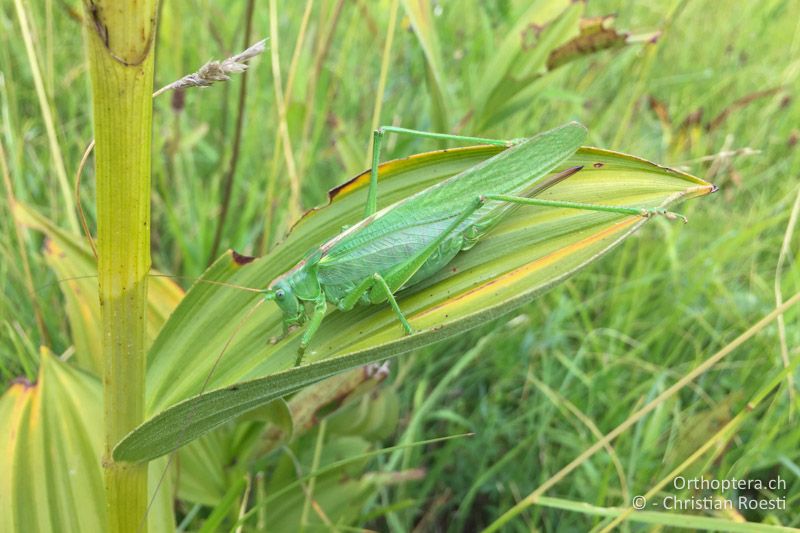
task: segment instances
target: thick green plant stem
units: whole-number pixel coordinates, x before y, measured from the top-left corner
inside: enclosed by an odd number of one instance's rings
[[[145,327],[147,276],[150,266],[150,200],[152,103],[156,0],[85,0],[86,39],[92,86],[96,160],[98,238],[98,274],[103,334],[103,364],[105,445],[103,460],[109,531],[144,531],[147,505],[147,465],[112,461],[111,451],[116,443],[143,420],[146,352]]]

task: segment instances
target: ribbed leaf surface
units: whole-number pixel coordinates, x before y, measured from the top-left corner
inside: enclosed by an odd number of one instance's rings
[[[0,443],[0,531],[41,532],[69,532],[106,531],[106,519],[101,462],[102,448],[102,392],[97,379],[61,361],[48,351],[41,356],[41,365],[36,383],[19,382],[12,385],[0,399],[0,431],[4,436]],[[152,531],[168,531],[174,529],[169,487],[159,493],[148,519]],[[154,489],[166,461],[162,460],[150,464],[150,488]]]
[[[301,330],[273,345],[268,339],[280,333],[280,314],[273,303],[257,306],[258,294],[197,282],[167,322],[149,354],[148,407],[151,418],[121,442],[115,450],[115,458],[136,461],[148,460],[169,452],[250,409],[335,373],[436,342],[513,310],[595,260],[648,221],[640,217],[571,210],[522,207],[471,250],[459,255],[448,267],[428,281],[399,294],[398,301],[417,333],[406,337],[388,305],[359,308],[347,313],[330,311],[306,355],[306,365],[292,369]],[[694,177],[630,156],[593,148],[582,148],[557,171],[582,164],[581,171],[544,193],[541,198],[636,206],[668,206],[680,200],[709,193],[714,186]],[[361,217],[368,176],[363,175],[333,192],[330,207],[309,213],[282,244],[267,256],[248,263],[232,253],[222,257],[206,273],[207,279],[260,288],[301,259],[304,254]],[[393,202],[494,155],[500,148],[475,147],[422,154],[382,165],[378,207]]]

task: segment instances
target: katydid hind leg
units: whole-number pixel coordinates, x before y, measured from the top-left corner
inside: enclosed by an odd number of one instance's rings
[[[366,205],[364,218],[369,217],[377,211],[377,197],[378,175],[378,169],[380,161],[380,153],[382,141],[384,134],[384,128],[373,131],[372,164],[370,174],[370,182],[368,190],[368,196]]]
[[[407,333],[412,333],[413,329],[400,309],[394,297],[394,293],[398,291],[420,268],[424,264],[446,239],[450,238],[458,230],[460,225],[473,213],[485,203],[484,197],[476,196],[469,206],[439,235],[420,253],[415,257],[383,276],[377,272],[370,277],[363,280],[336,304],[341,311],[348,311],[352,309],[366,292],[371,290],[377,285],[381,295],[385,297],[399,317]],[[371,298],[372,303],[378,303],[383,298]]]
[[[511,146],[524,139],[503,140],[441,133],[428,132],[393,126],[382,126],[373,132],[372,159],[372,166],[370,172],[370,183],[368,189],[368,194],[364,217],[372,216],[377,210],[378,168],[381,160],[380,155],[383,139],[386,133],[403,134],[420,138],[448,140],[471,143],[496,145],[497,146]]]
[[[510,146],[521,141],[523,139],[517,139],[505,140],[489,138],[442,133],[430,132],[394,126],[382,126],[378,131],[385,133],[405,134],[416,137],[421,138],[448,140],[481,144],[488,144],[500,146]]]
[[[488,194],[484,196],[485,200],[513,203],[532,206],[556,208],[562,208],[600,212],[604,212],[638,216],[649,218],[655,216],[663,216],[668,219],[673,220],[679,219],[686,223],[687,220],[685,216],[669,211],[663,208],[617,206],[575,202],[567,201],[547,200],[536,198],[502,195]]]
[[[394,311],[397,315],[403,327],[407,334],[413,333],[413,329],[402,312],[394,296],[391,288],[385,279],[378,273],[374,273],[373,275],[363,280],[344,297],[337,305],[340,310],[345,312],[352,310],[365,293],[371,294],[373,290],[377,289],[381,297],[371,298],[372,303],[381,303],[384,299],[388,301]]]
[[[341,310],[348,310],[354,306],[364,292],[370,291],[370,303],[378,303],[384,300],[388,301],[400,320],[407,334],[413,333],[413,329],[400,308],[394,296],[430,258],[437,250],[441,244],[454,235],[464,221],[484,204],[484,198],[477,195],[468,207],[418,255],[405,263],[393,269],[384,276],[376,272],[372,277],[365,280],[344,299],[339,306]],[[378,292],[371,292],[376,288]]]
[[[337,307],[342,311],[348,311],[352,310],[364,294],[371,288],[372,282],[371,278],[365,278],[354,288],[349,292],[337,303]]]

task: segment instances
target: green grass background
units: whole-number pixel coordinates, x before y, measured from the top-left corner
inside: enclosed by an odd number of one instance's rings
[[[657,221],[598,263],[520,311],[530,324],[498,335],[445,388],[436,386],[481,336],[502,328],[507,319],[392,363],[392,384],[401,396],[402,421],[390,443],[472,431],[474,436],[382,459],[376,468],[427,467],[425,479],[375,495],[374,508],[396,506],[379,524],[396,529],[473,529],[490,523],[636,410],[775,308],[776,267],[800,181],[800,94],[800,1],[590,1],[587,15],[617,14],[616,27],[636,33],[663,31],[657,42],[600,53],[548,74],[516,113],[476,131],[467,122],[461,133],[506,138],[526,136],[575,118],[590,128],[590,144],[631,153],[690,171],[719,185],[720,193],[682,206],[689,225]],[[306,47],[302,49],[287,116],[306,208],[322,202],[328,189],[367,167],[372,116],[391,1],[343,3],[322,63],[314,61],[339,6],[333,1],[314,6]],[[774,323],[680,393],[667,400],[613,443],[613,454],[600,451],[547,494],[604,507],[629,505],[628,497],[645,492],[745,407],[748,400],[782,369],[778,331]],[[168,96],[157,99],[154,121],[153,266],[176,275],[198,276],[206,267],[221,203],[220,187],[231,157],[240,79],[187,94],[181,111]],[[64,354],[71,347],[59,289],[43,261],[40,236],[27,232],[24,244],[17,241],[5,189],[0,199],[0,370],[4,383],[21,374],[34,377],[40,343]],[[278,121],[268,51],[250,70],[241,149],[223,246],[256,255],[286,230],[287,166],[274,152]],[[65,225],[67,208],[57,183],[58,163],[49,144],[13,0],[3,0],[0,11],[0,133],[16,197]],[[689,476],[787,479],[787,510],[746,513],[744,519],[800,527],[800,403],[785,381],[747,417],[734,436],[683,474]],[[39,65],[70,182],[91,132],[88,82],[76,2],[45,1],[27,5]],[[499,43],[526,2],[435,1],[434,32],[441,48],[444,86],[450,112],[446,129],[453,131],[469,109]],[[245,2],[164,2],[157,51],[157,87],[243,47]],[[437,128],[422,51],[401,6],[383,101],[381,123],[429,130]],[[585,531],[602,522],[598,517],[533,505],[510,524],[512,530]],[[279,52],[285,81],[305,2],[279,3]],[[796,233],[778,284],[785,300],[800,289]],[[386,156],[400,156],[440,146],[427,140],[390,139]],[[785,314],[788,354],[795,362],[800,354],[797,310]],[[256,1],[252,39],[269,34],[267,1]],[[93,228],[93,175],[87,168],[81,197]],[[25,289],[22,254],[31,262],[35,299]],[[49,341],[42,340],[34,319],[33,305],[43,310]],[[659,119],[650,100],[658,101],[668,120]],[[423,410],[421,406],[435,389],[441,394]],[[714,118],[727,111],[724,121],[710,128]]]

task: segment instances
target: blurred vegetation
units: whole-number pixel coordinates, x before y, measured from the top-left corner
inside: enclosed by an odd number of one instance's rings
[[[253,11],[252,40],[269,35],[272,56],[255,60],[245,79],[157,99],[154,119],[153,262],[160,271],[198,277],[210,260],[232,158],[236,158],[230,208],[220,242],[243,253],[259,255],[280,240],[297,211],[291,191],[297,185],[304,209],[323,202],[326,191],[368,166],[370,134],[380,102],[379,123],[502,138],[520,138],[575,118],[589,127],[591,144],[635,154],[689,171],[720,186],[717,196],[682,206],[690,224],[652,223],[605,259],[519,312],[530,326],[502,329],[507,319],[391,362],[391,375],[380,388],[399,402],[399,422],[393,434],[363,433],[387,446],[471,431],[476,435],[381,456],[368,463],[373,476],[412,472],[399,484],[358,477],[359,507],[342,509],[343,522],[383,530],[474,530],[491,523],[627,417],[755,323],[776,306],[776,275],[784,301],[800,289],[796,238],[781,252],[800,183],[800,106],[797,102],[800,71],[800,3],[791,0],[631,2],[604,0],[572,4],[567,1],[315,1],[305,20],[305,1],[275,4],[278,35],[271,35],[268,0],[260,0]],[[26,6],[35,63],[29,55],[14,2],[3,0],[0,16],[0,134],[15,198],[71,230],[72,208],[63,191],[92,135],[79,3],[47,0]],[[731,419],[783,368],[780,329],[773,323],[721,363],[666,402],[548,491],[548,495],[604,507],[623,507],[658,482]],[[41,234],[25,230],[19,243],[5,187],[0,217],[0,371],[5,382],[22,375],[35,379],[42,344],[66,358],[73,353],[62,293],[47,265]],[[719,514],[724,518],[800,527],[800,417],[795,372],[739,425],[737,432],[683,472],[685,477],[786,479],[787,510]],[[212,58],[226,57],[244,48],[247,4],[194,1],[161,3],[155,86],[172,82]],[[512,530],[570,531],[604,527],[608,519],[534,504],[509,524]],[[612,48],[562,63],[550,53],[565,43],[559,27],[577,36],[581,26],[626,31],[629,37],[607,33]],[[314,454],[326,437],[325,425],[310,430],[275,469],[276,481],[296,467],[329,461]],[[800,356],[798,312],[785,314],[785,356],[795,362]],[[401,156],[438,147],[435,143],[393,137],[385,155]],[[81,192],[90,227],[94,227],[92,170],[87,167]],[[382,55],[396,8],[396,29],[385,70],[385,92],[380,95]],[[241,83],[246,83],[240,147],[234,151]],[[347,443],[336,438],[324,453],[338,459]],[[55,151],[44,117],[51,114],[60,155]],[[34,91],[36,71],[41,75],[44,99]],[[275,95],[274,71],[281,73],[281,95]],[[616,14],[601,23],[581,20]],[[355,477],[361,467],[340,474]],[[305,36],[295,56],[298,34]]]

